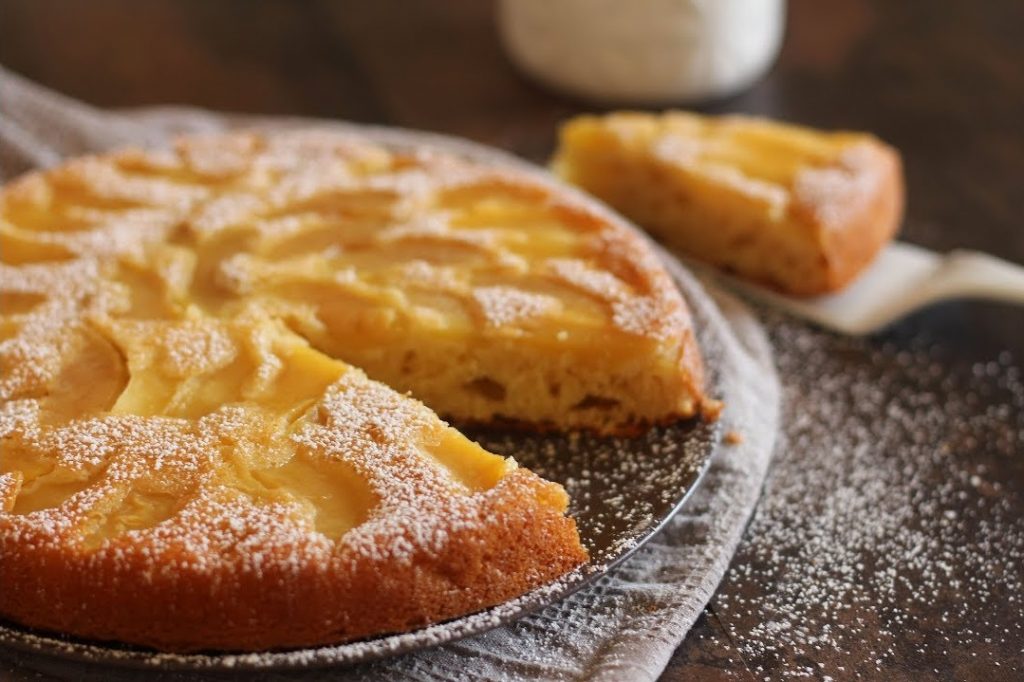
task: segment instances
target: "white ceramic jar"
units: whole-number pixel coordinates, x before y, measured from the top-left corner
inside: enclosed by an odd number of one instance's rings
[[[611,103],[657,104],[678,101],[690,102],[729,95],[748,87],[768,69],[779,51],[785,22],[785,0],[501,0],[499,21],[502,38],[509,55],[522,70],[544,84],[587,99]]]

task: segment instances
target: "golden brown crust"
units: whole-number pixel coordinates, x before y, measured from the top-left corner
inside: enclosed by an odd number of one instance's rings
[[[14,536],[0,518],[0,614],[26,625],[96,639],[129,642],[170,651],[277,649],[339,642],[390,632],[401,632],[498,604],[558,577],[587,559],[577,540],[575,524],[545,498],[564,496],[561,489],[522,469],[505,478],[477,511],[480,523],[452,529],[444,550],[434,554],[420,553],[402,563],[339,551],[327,563],[286,561],[303,553],[301,547],[277,546],[260,568],[239,570],[239,564],[227,562],[171,571],[160,569],[160,565],[175,565],[177,548],[165,546],[155,558],[152,547],[122,542],[116,561],[108,551],[105,561],[93,553],[29,534]],[[544,500],[538,504],[526,503],[532,498]]]

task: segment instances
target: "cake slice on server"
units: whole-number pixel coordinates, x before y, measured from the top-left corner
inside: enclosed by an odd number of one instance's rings
[[[559,148],[552,164],[557,174],[600,198],[677,250],[788,294],[813,295],[838,290],[857,276],[896,233],[902,217],[904,193],[899,153],[870,134],[850,132],[825,132],[744,116],[706,117],[680,111],[661,114],[623,113],[575,118],[562,127]]]

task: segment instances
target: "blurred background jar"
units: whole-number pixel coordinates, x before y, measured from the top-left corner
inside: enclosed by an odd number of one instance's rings
[[[780,49],[785,21],[785,0],[501,0],[499,11],[500,32],[506,49],[513,62],[531,77],[548,86],[585,99],[608,104],[664,104],[672,102],[692,103],[728,96],[749,87],[769,69]]]

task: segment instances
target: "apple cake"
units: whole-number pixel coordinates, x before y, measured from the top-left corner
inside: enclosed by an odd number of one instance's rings
[[[679,251],[792,295],[815,295],[838,290],[855,278],[895,234],[901,222],[904,200],[900,154],[870,134],[851,132],[826,132],[743,116],[706,117],[680,111],[662,114],[628,113],[577,117],[563,126],[553,167],[561,177],[597,196]]]
[[[129,150],[77,160],[17,179],[0,194],[0,616],[31,627],[170,650],[255,650],[331,643],[401,631],[479,610],[543,585],[586,561],[564,489],[468,440],[436,414],[471,422],[620,433],[693,415],[714,405],[702,393],[701,361],[685,303],[645,241],[620,222],[543,179],[426,148],[399,150],[348,134],[290,131],[185,138],[168,150]]]

